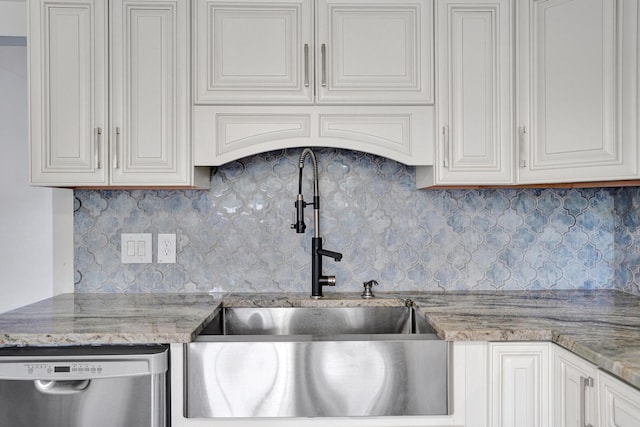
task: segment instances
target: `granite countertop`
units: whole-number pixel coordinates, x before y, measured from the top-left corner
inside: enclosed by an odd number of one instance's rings
[[[551,341],[567,349],[640,389],[640,297],[617,291],[597,290],[593,291],[476,292],[463,292],[432,294],[426,297],[416,297],[415,302],[419,312],[424,315],[442,339],[453,341],[467,340],[482,341]]]
[[[0,315],[0,346],[88,345],[107,344],[137,344],[190,342],[196,337],[206,323],[210,321],[220,307],[221,301],[206,294],[80,294],[62,294]]]
[[[376,298],[363,301],[358,294],[327,293],[325,299],[313,300],[306,294],[230,294],[213,296],[206,294],[64,294],[0,315],[0,346],[103,344],[179,343],[192,341],[222,306],[290,306],[301,307],[324,306],[396,306],[412,303],[434,328],[442,339],[453,341],[550,341],[558,344],[640,389],[640,297],[616,291],[598,290],[594,291],[531,291],[376,293]]]

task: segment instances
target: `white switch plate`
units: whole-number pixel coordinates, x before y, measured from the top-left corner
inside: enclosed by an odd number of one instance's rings
[[[176,234],[158,234],[157,257],[157,263],[176,263]]]
[[[152,263],[152,233],[121,233],[121,263]]]

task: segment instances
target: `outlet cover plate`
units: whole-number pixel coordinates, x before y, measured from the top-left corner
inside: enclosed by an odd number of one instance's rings
[[[121,233],[121,263],[152,263],[152,233]]]
[[[176,234],[158,234],[157,255],[157,263],[176,263]]]

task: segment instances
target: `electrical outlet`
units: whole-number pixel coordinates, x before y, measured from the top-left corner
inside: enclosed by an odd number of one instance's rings
[[[157,263],[176,263],[176,234],[158,234],[158,246]]]
[[[121,233],[121,263],[152,263],[152,233]]]

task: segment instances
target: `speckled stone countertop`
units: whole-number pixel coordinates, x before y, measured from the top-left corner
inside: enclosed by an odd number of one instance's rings
[[[137,344],[191,342],[213,317],[222,302],[209,295],[202,294],[62,294],[0,315],[0,346],[18,346],[120,344]]]
[[[414,301],[420,313],[424,315],[442,339],[453,341],[467,340],[482,341],[551,341],[575,353],[605,370],[640,388],[640,297],[616,291],[598,290],[593,291],[481,292],[461,292],[430,294],[424,297],[416,295]]]
[[[310,299],[307,294],[232,294],[218,295],[196,294],[64,294],[0,315],[0,346],[103,344],[133,344],[191,342],[222,306],[280,306],[284,307],[351,306],[398,306],[413,302],[418,312],[424,315],[442,339],[453,341],[552,341],[579,355],[640,389],[640,297],[616,291],[599,290],[595,291],[529,291],[414,293],[376,293],[376,298],[364,300],[357,294],[326,293],[326,298],[319,300]]]

